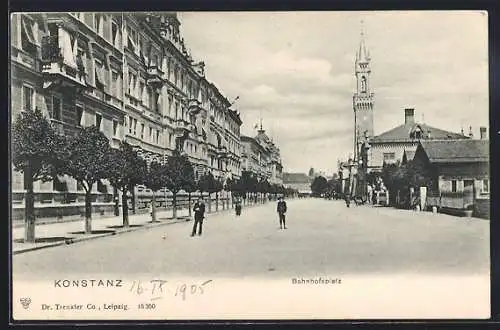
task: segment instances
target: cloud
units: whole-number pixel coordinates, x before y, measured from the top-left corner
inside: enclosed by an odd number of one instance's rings
[[[405,107],[415,107],[418,120],[423,114],[428,125],[459,132],[461,126],[488,126],[488,87],[487,16],[480,12],[422,12],[407,12],[290,12],[184,13],[180,15],[185,40],[195,59],[205,61],[207,77],[229,98],[241,96],[236,104],[244,122],[242,132],[250,135],[255,133],[252,127],[262,119],[264,127],[280,145],[285,170],[307,171],[309,167],[328,169],[334,167],[338,158],[346,158],[352,151],[352,131],[353,121],[352,96],[355,89],[354,61],[360,38],[360,19],[364,20],[365,39],[371,54],[372,85],[375,95],[374,126],[377,134],[403,123]]]

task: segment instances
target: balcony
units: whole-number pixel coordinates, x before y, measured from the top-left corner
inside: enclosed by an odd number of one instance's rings
[[[198,100],[194,99],[189,99],[188,102],[188,107],[187,107],[189,115],[196,115],[201,111],[200,104],[201,104]]]
[[[178,119],[174,121],[175,127],[174,129],[175,135],[180,136],[190,132],[192,128],[190,123],[188,121],[180,119]]]
[[[64,58],[62,49],[59,44],[59,38],[56,36],[46,36],[42,38],[42,72],[44,76],[44,88],[64,87],[85,89],[87,86],[85,79],[86,74],[82,59],[80,57],[72,58]]]
[[[228,157],[228,153],[227,148],[226,146],[219,145],[217,149],[217,152],[218,158],[224,159]]]
[[[164,82],[162,78],[163,74],[164,74],[161,70],[157,65],[152,65],[148,67],[147,72],[147,84],[151,86],[157,87],[161,86]]]

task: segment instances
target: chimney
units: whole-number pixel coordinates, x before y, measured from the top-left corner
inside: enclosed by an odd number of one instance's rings
[[[472,138],[473,138],[472,126],[470,126],[469,129],[469,137]]]
[[[413,124],[415,123],[414,116],[414,109],[412,108],[406,108],[405,111],[405,125],[408,124]]]
[[[487,132],[486,134],[487,130],[486,127],[480,127],[480,139],[487,139]]]

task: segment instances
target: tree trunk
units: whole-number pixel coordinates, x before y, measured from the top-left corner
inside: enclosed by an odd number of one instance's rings
[[[127,193],[128,193],[127,189],[124,189],[122,195],[122,211],[123,227],[129,227],[128,204],[128,202]]]
[[[173,219],[177,219],[177,192],[172,192],[172,201],[173,215]]]
[[[33,179],[31,171],[31,166],[27,165],[24,170],[25,171],[24,175],[26,188],[25,201],[25,222],[24,243],[35,243],[35,215],[34,198],[33,183]]]
[[[132,214],[136,215],[136,202],[135,187],[133,186],[131,186],[129,190],[131,193],[131,198],[132,210]]]
[[[151,208],[152,211],[151,212],[152,222],[157,222],[156,215],[156,196],[155,191],[152,191],[152,195]]]
[[[114,192],[113,190],[114,210],[114,214],[115,216],[119,216],[119,196],[118,189],[115,187],[113,187]]]
[[[218,212],[218,208],[219,204],[218,206],[219,199],[218,192],[214,193],[216,194],[216,212]]]
[[[92,204],[91,206],[92,199],[92,185],[89,184],[85,194],[85,233],[87,234],[91,234],[92,230],[91,226],[92,216]]]
[[[193,216],[192,215],[191,204],[191,192],[188,192],[188,203],[189,217]]]
[[[211,213],[212,211],[212,205],[211,194],[209,191],[208,196],[208,213]]]

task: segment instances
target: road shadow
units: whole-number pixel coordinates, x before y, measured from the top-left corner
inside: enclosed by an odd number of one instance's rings
[[[62,237],[56,236],[58,237],[47,237],[37,238],[35,239],[35,243],[52,243],[64,241],[71,239],[72,238],[66,237]],[[16,243],[25,243],[23,238],[18,238],[20,239],[14,239],[13,242]]]
[[[131,225],[128,225],[130,226],[126,227],[122,225],[117,225],[107,226],[107,228],[118,229],[128,228],[132,228],[143,227],[143,225],[139,224],[135,224]]]
[[[92,230],[90,234],[94,235],[95,234],[104,234],[115,233],[115,230]],[[77,235],[83,235],[87,234],[83,231],[78,231],[76,232],[70,232],[70,234]]]

